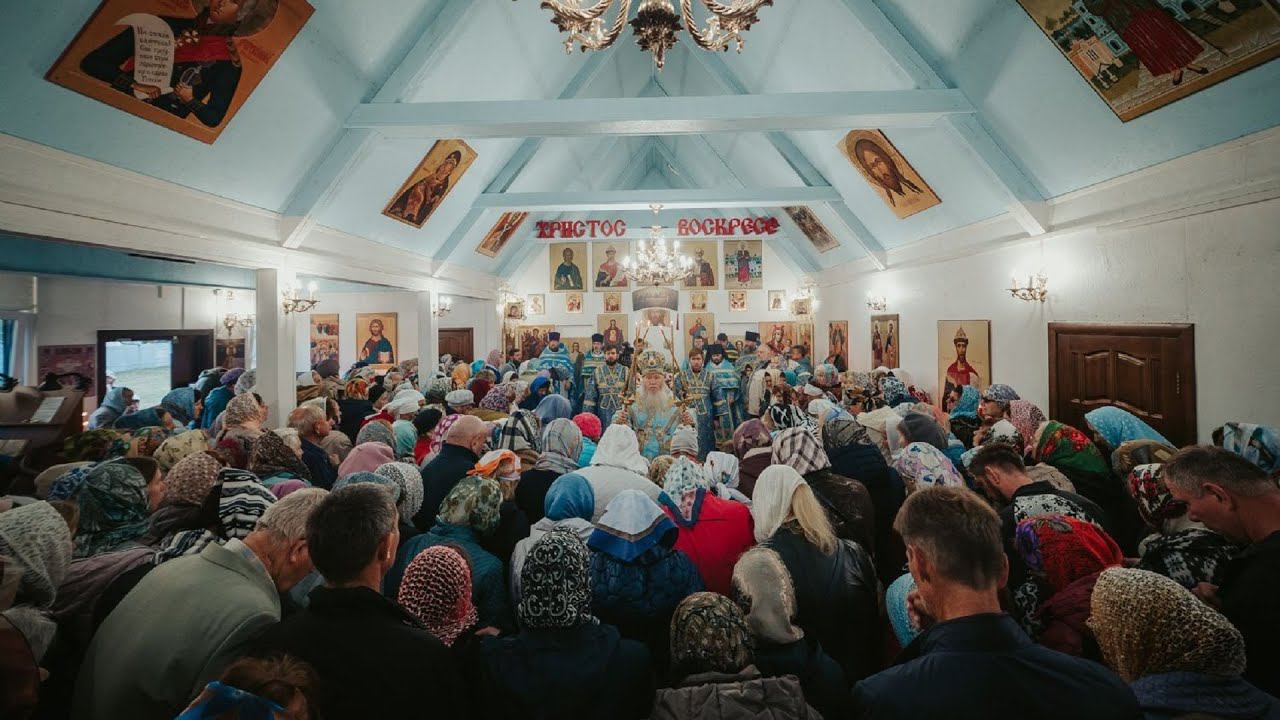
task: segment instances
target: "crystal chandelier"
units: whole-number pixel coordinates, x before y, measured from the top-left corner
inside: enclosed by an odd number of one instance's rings
[[[694,267],[693,260],[688,256],[679,253],[680,241],[674,241],[669,245],[662,233],[663,228],[657,224],[657,216],[662,207],[659,203],[650,206],[655,216],[654,224],[650,228],[650,235],[647,241],[643,239],[637,241],[637,254],[625,256],[621,262],[624,273],[638,286],[650,285],[655,286],[670,285],[688,276]]]
[[[710,14],[704,27],[700,27],[694,17],[693,0],[679,0],[680,12],[676,12],[672,0],[640,0],[636,15],[630,22],[638,45],[642,50],[652,53],[659,71],[664,67],[666,53],[678,40],[677,33],[683,28],[687,29],[697,46],[707,51],[726,51],[732,42],[739,53],[745,44],[741,35],[758,21],[757,13],[763,7],[772,5],[774,0],[699,0]],[[582,51],[604,49],[616,42],[628,23],[632,0],[542,0],[540,7],[553,11],[552,21],[560,31],[569,34],[564,43],[566,52],[572,52],[574,43],[578,43]],[[619,5],[613,21],[606,26],[605,15],[615,4]]]

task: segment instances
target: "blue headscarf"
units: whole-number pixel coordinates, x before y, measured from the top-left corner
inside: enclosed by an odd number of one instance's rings
[[[536,409],[543,398],[538,395],[539,391],[550,384],[550,380],[544,376],[538,376],[531,381],[529,387],[529,396],[525,398],[519,403],[519,407],[525,410],[532,411]]]
[[[284,708],[272,701],[214,680],[208,684],[204,690],[191,705],[178,716],[175,720],[199,720],[234,717],[240,720],[272,720],[285,712]]]
[[[112,426],[114,429],[129,430],[152,426],[164,426],[160,412],[164,409],[157,406],[144,409],[134,413],[117,418]]]
[[[898,378],[891,376],[886,376],[880,380],[880,386],[885,403],[888,407],[895,407],[903,403],[912,401],[905,384]]]
[[[798,380],[797,375],[794,371],[788,370],[784,370],[783,373],[784,381],[789,385],[794,386],[798,384]]]
[[[107,392],[100,406],[107,408],[113,411],[118,415],[124,415],[125,407],[124,392],[128,389],[123,387],[114,387]]]
[[[549,520],[558,521],[576,517],[590,521],[594,511],[594,493],[589,483],[578,473],[571,473],[562,476],[553,482],[547,492],[544,502],[544,514]]]
[[[172,390],[161,399],[159,406],[168,411],[179,425],[188,425],[195,417],[195,390],[190,387],[183,387]]]
[[[552,421],[558,419],[571,420],[573,414],[571,402],[561,394],[550,394],[543,398],[534,410],[534,414],[544,427]]]
[[[411,421],[401,420],[397,420],[392,424],[392,428],[395,438],[396,448],[396,456],[401,457],[412,456],[417,442],[418,436],[416,427]]]
[[[970,385],[962,386],[960,399],[953,408],[950,414],[951,418],[976,418],[980,399],[980,395],[976,388]]]
[[[1113,451],[1123,443],[1134,440],[1152,440],[1172,447],[1172,443],[1152,427],[1128,411],[1112,406],[1103,406],[1095,409],[1085,414],[1085,420],[1103,439]]]
[[[897,579],[886,589],[885,604],[891,627],[900,646],[905,649],[921,632],[912,625],[908,611],[907,595],[917,587],[913,577],[908,572]]]

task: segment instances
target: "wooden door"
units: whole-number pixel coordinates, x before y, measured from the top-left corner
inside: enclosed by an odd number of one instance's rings
[[[474,360],[473,349],[473,328],[468,328],[438,329],[438,341],[440,354],[450,354],[455,361],[470,362]]]
[[[1088,432],[1084,417],[1086,413],[1099,406],[1113,405],[1134,413],[1179,446],[1197,442],[1194,337],[1194,326],[1189,324],[1123,325],[1049,323],[1049,417]]]

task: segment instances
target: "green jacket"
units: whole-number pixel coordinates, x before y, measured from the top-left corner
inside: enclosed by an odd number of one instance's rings
[[[147,574],[103,622],[89,648],[76,685],[74,718],[88,718],[144,720],[150,718],[169,720],[181,712],[208,682],[216,678],[257,634],[279,621],[281,608],[276,587],[264,569],[236,550],[211,543],[197,556],[170,560]]]

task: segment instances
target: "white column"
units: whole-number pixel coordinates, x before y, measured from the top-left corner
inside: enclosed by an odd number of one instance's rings
[[[293,281],[292,274],[282,270],[272,269],[258,269],[256,273],[256,318],[255,322],[257,383],[255,391],[261,396],[270,408],[268,427],[283,427],[288,415],[296,406],[296,378],[294,370],[295,336],[297,321],[297,314],[284,315],[281,303],[281,290]]]
[[[435,291],[419,291],[417,295],[419,379],[420,384],[424,384],[431,376],[439,360],[438,325],[438,320],[434,313],[435,307]]]

